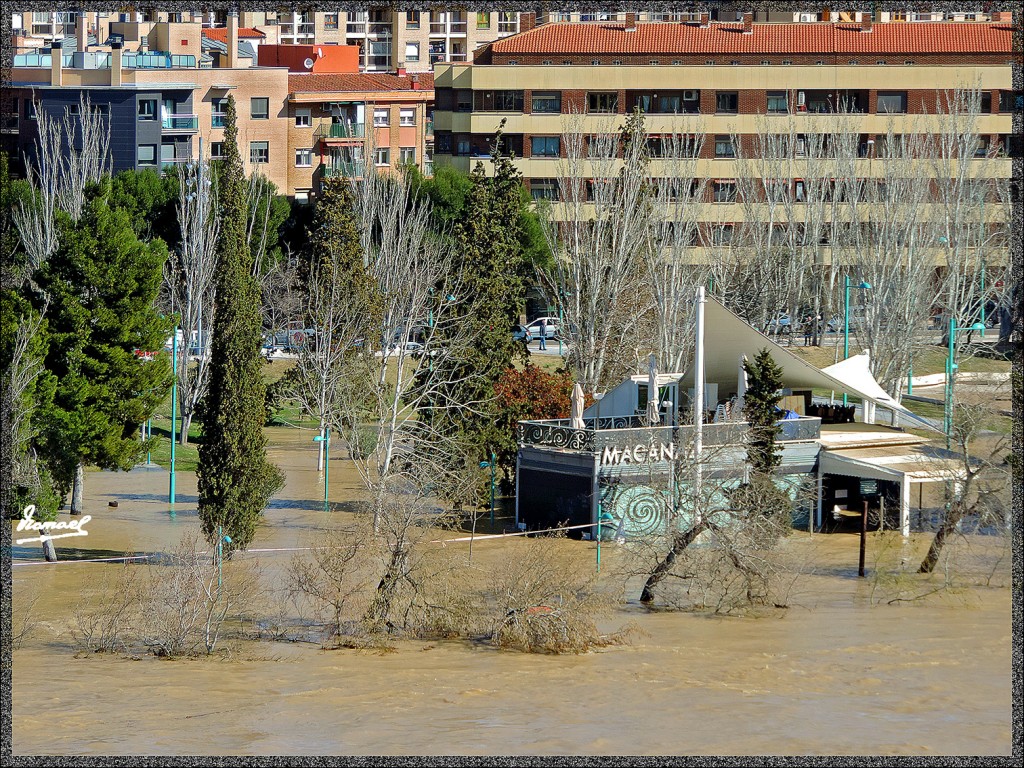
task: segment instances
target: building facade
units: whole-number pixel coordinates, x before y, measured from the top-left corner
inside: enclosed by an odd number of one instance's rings
[[[694,177],[708,180],[703,199],[701,237],[694,245],[695,259],[721,223],[742,220],[740,201],[730,192],[747,170],[737,156],[752,157],[765,134],[793,137],[791,159],[800,162],[807,136],[855,136],[858,156],[854,161],[858,178],[884,177],[883,146],[888,135],[914,134],[923,123],[941,130],[942,118],[935,115],[937,94],[960,88],[979,88],[981,114],[976,119],[979,147],[974,156],[982,173],[1005,180],[1011,177],[1012,115],[1016,101],[1012,86],[1012,27],[1005,23],[964,23],[874,24],[867,17],[861,23],[759,24],[748,14],[742,23],[642,23],[629,14],[628,21],[612,23],[548,23],[486,46],[472,66],[453,64],[436,67],[435,160],[469,172],[477,157],[486,155],[497,126],[504,120],[504,139],[535,198],[550,198],[556,218],[565,180],[568,129],[590,136],[617,132],[635,109],[642,111],[651,141],[651,174],[660,174],[659,141],[693,137]],[[800,203],[804,189],[796,174],[784,180],[789,197]]]

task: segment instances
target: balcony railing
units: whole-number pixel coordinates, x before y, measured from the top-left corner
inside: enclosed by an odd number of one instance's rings
[[[520,443],[591,453],[601,451],[605,448],[654,442],[692,445],[694,429],[692,425],[647,427],[645,417],[637,415],[626,417],[601,417],[599,429],[596,418],[586,418],[584,429],[572,428],[568,419],[537,421],[520,421],[517,427],[517,438]],[[705,423],[702,432],[702,443],[708,447],[744,445],[749,428],[746,422]],[[780,432],[777,439],[781,442],[811,441],[820,437],[821,419],[816,417],[802,417],[778,422]]]
[[[166,131],[186,131],[193,132],[198,130],[198,117],[195,115],[172,115],[162,119],[162,128]]]
[[[365,138],[365,123],[328,123],[324,122],[319,124],[314,134],[314,140],[331,139],[356,138]]]
[[[212,113],[211,126],[213,128],[223,128],[225,124],[226,114],[227,113],[216,112]]]
[[[346,177],[353,177],[358,175],[362,170],[362,164],[354,162],[331,162],[320,165],[323,178]]]
[[[122,60],[122,66],[127,69],[159,69],[196,68],[196,57],[192,55],[178,55],[162,52],[151,52],[149,53],[125,54]]]
[[[425,135],[429,136],[433,134],[433,121],[428,119],[425,123]]]
[[[371,35],[378,36],[390,36],[392,32],[391,24],[387,23],[374,23],[370,24],[369,31]]]

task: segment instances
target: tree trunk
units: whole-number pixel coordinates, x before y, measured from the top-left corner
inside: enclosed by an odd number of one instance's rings
[[[656,587],[670,572],[676,559],[707,527],[707,523],[702,521],[684,533],[674,537],[672,547],[663,560],[656,565],[646,581],[641,594],[640,602],[646,605],[651,603],[654,598],[653,592]]]
[[[47,562],[57,562],[57,557],[55,547],[52,540],[47,538],[41,544],[44,556]]]
[[[71,504],[71,515],[82,515],[83,507],[84,473],[84,465],[80,462],[76,468],[73,486]]]
[[[183,412],[181,416],[181,426],[178,439],[180,445],[188,445],[188,435],[192,419],[193,419],[193,413],[185,413]]]
[[[936,565],[947,538],[954,532],[962,516],[959,511],[951,511],[945,517],[943,523],[935,535],[927,553],[919,568],[917,573],[932,573]]]

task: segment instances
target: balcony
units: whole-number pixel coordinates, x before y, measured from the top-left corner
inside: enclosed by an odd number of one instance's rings
[[[391,23],[372,23],[369,28],[369,32],[371,36],[389,37],[392,34]]]
[[[124,54],[122,61],[123,69],[159,69],[196,68],[196,57],[192,55],[176,55],[164,52],[151,52],[147,53]]]
[[[354,177],[361,174],[362,168],[362,163],[351,162],[331,161],[333,162],[321,164],[320,168],[322,176],[325,178]]]
[[[175,114],[163,118],[162,123],[162,127],[163,131],[168,132],[193,133],[198,131],[198,116],[190,114]]]
[[[433,124],[433,120],[427,120],[425,123],[425,136],[432,136],[434,131]]]
[[[358,139],[365,138],[365,123],[335,123],[321,122],[314,133],[314,140],[347,139]]]
[[[211,128],[223,128],[225,124],[226,113],[220,112],[213,112],[211,118]]]

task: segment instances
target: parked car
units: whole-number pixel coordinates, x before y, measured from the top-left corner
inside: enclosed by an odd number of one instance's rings
[[[791,318],[788,314],[781,313],[768,323],[766,330],[764,331],[766,335],[772,335],[789,334],[793,330]]]
[[[530,331],[534,338],[539,338],[540,334],[540,327],[542,321],[546,322],[545,335],[545,339],[558,339],[560,330],[558,317],[543,317],[536,319],[526,326]]]
[[[512,332],[513,339],[521,342],[525,345],[527,345],[533,341],[533,335],[527,327],[522,325],[517,325]]]

